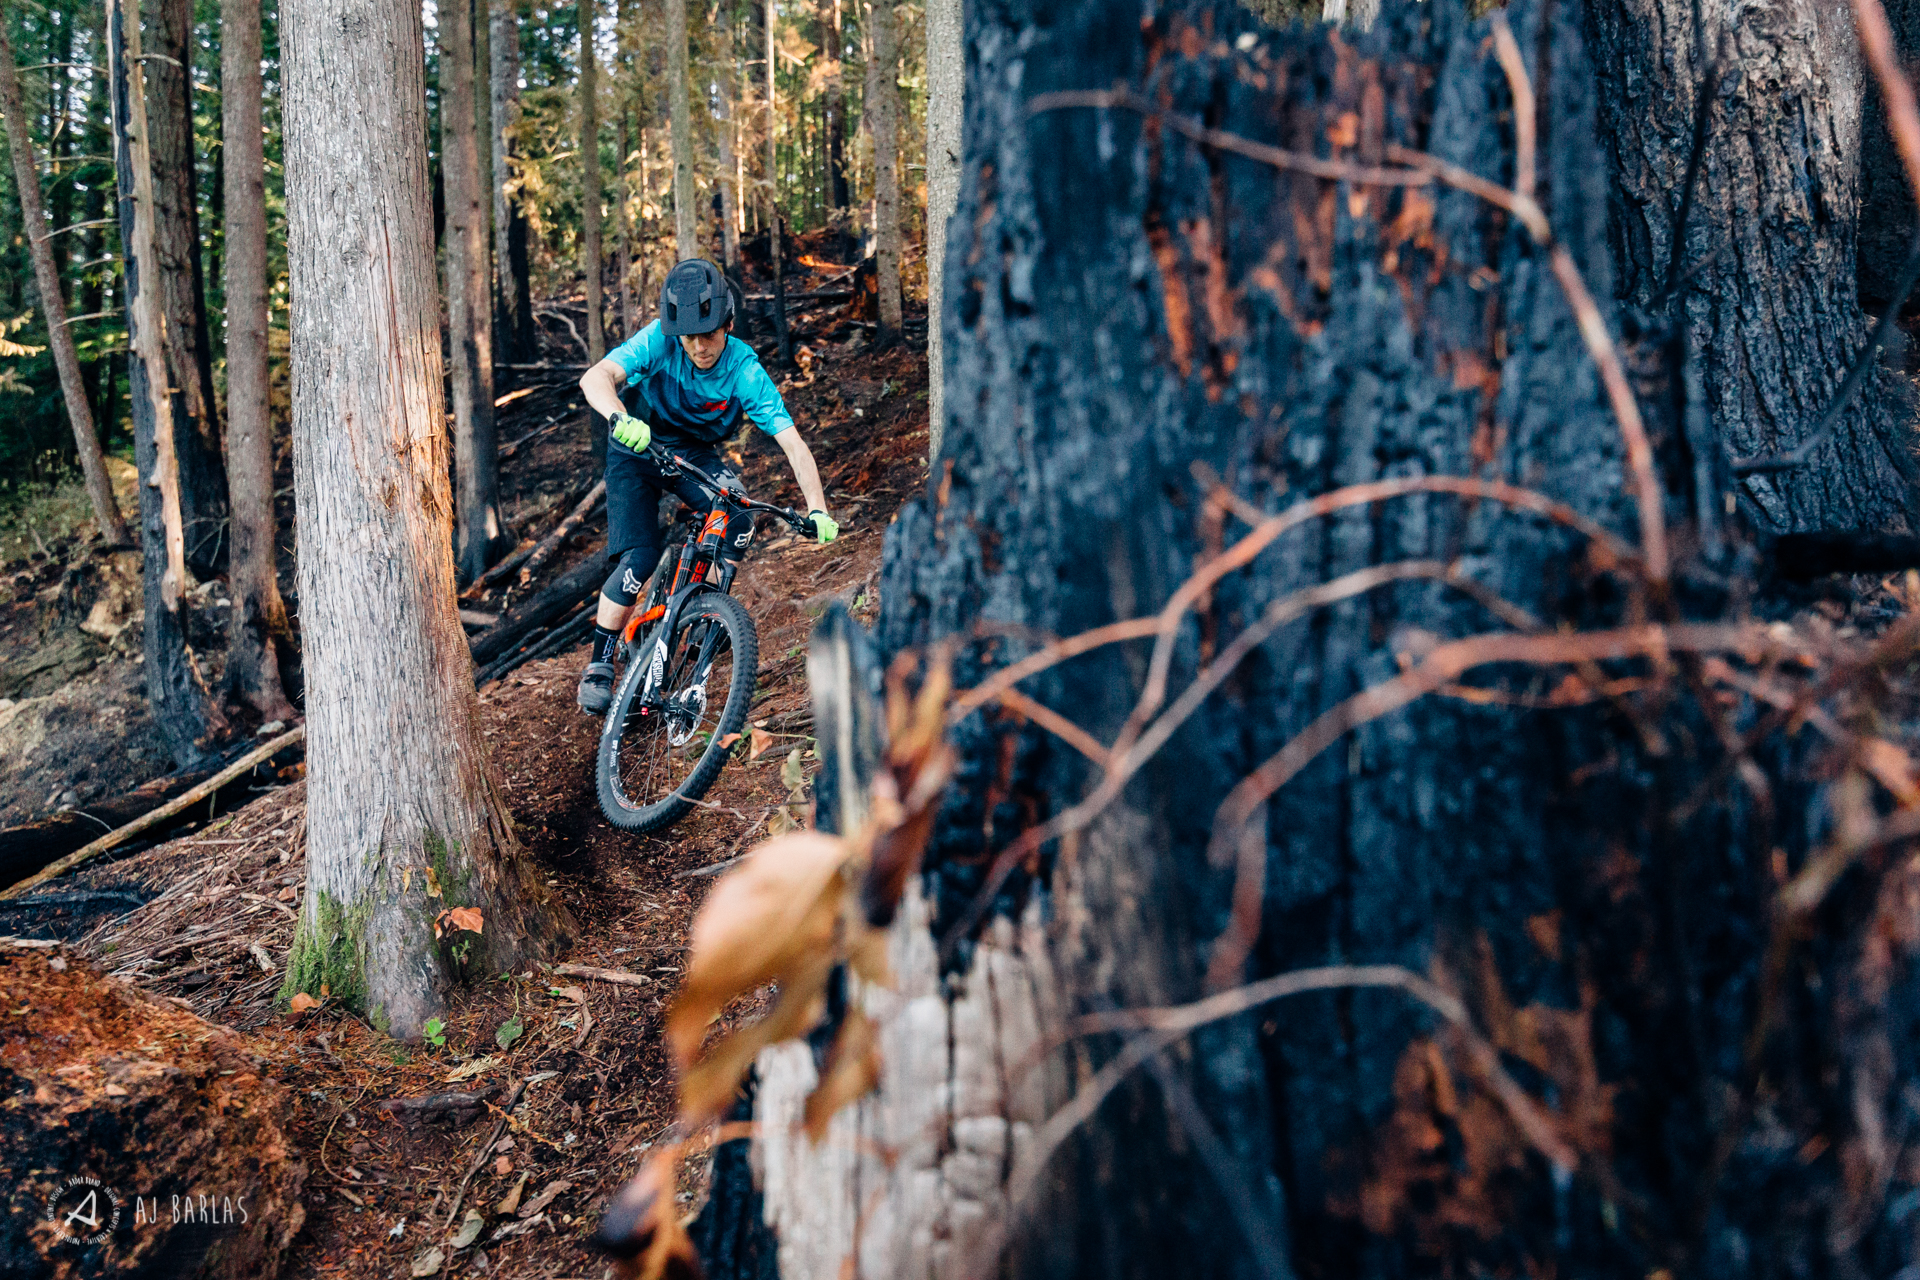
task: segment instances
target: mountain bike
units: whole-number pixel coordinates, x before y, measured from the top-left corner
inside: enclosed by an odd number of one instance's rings
[[[600,809],[613,826],[638,833],[658,832],[682,818],[714,783],[745,723],[757,677],[758,639],[752,618],[729,593],[739,563],[721,555],[730,519],[742,512],[773,514],[799,534],[815,534],[812,516],[754,500],[657,444],[646,452],[668,477],[690,475],[712,500],[708,512],[684,508],[667,538],[667,550],[624,630],[618,652],[626,663],[606,715],[597,753],[596,782]]]

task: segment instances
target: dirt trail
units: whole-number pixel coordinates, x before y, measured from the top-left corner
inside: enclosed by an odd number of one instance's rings
[[[486,1221],[471,1246],[450,1256],[441,1273],[518,1277],[602,1276],[607,1265],[580,1245],[604,1203],[671,1119],[672,1077],[659,1040],[660,1016],[677,982],[689,919],[712,878],[683,876],[747,849],[788,795],[780,770],[794,748],[813,774],[804,651],[812,620],[836,597],[867,619],[876,608],[882,535],[902,500],[926,482],[925,351],[902,348],[876,358],[813,342],[782,390],[817,457],[844,532],[828,549],[766,531],[735,582],[759,629],[762,662],[752,719],[777,737],[759,759],[730,763],[700,809],[661,838],[616,832],[597,813],[591,772],[598,727],[572,705],[583,650],[526,665],[480,693],[486,730],[520,835],[583,926],[569,961],[645,975],[642,988],[529,971],[459,995],[439,1046],[403,1047],[330,1004],[293,1020],[274,1001],[304,879],[303,783],[285,787],[187,837],[69,878],[67,890],[130,890],[152,902],[89,933],[82,945],[98,965],[271,1045],[272,1071],[295,1091],[288,1132],[310,1166],[306,1221],[285,1274],[297,1277],[402,1275],[474,1207]],[[590,468],[584,428],[571,422],[521,447],[505,468],[509,518],[570,489]],[[492,1087],[487,1109],[464,1126],[408,1121],[377,1106],[382,1100]],[[776,445],[751,431],[736,456],[753,496],[787,505],[800,501]],[[503,407],[502,440],[515,440],[564,406],[565,388],[554,386]],[[523,1080],[526,1098],[503,1142],[480,1155],[501,1116],[497,1105]],[[543,577],[599,550],[603,529],[590,524]],[[689,1208],[698,1183],[698,1156],[689,1160]]]

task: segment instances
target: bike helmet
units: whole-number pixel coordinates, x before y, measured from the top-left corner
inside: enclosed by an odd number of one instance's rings
[[[734,317],[732,293],[720,269],[711,262],[701,259],[687,259],[675,265],[668,274],[662,287],[659,312],[662,333],[670,337],[704,334],[718,330]]]

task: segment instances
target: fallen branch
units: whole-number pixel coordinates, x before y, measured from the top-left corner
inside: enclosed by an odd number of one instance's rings
[[[566,517],[561,520],[531,551],[519,571],[518,580],[523,587],[528,584],[533,576],[554,553],[579,527],[606,498],[606,483],[603,479],[594,485]]]
[[[565,615],[590,595],[597,592],[607,573],[603,557],[596,554],[589,556],[545,589],[511,609],[498,625],[472,638],[471,651],[475,665],[488,663],[511,650],[531,631],[548,625]]]
[[[57,860],[33,875],[19,881],[0,893],[0,900],[16,899],[36,887],[87,863],[154,826],[184,811],[279,752],[304,741],[305,725],[290,730],[251,752],[213,776],[169,803]]]
[[[655,979],[630,972],[569,963],[552,966],[551,972],[562,976],[579,977],[621,985],[638,987],[658,985]]]
[[[445,1118],[459,1127],[471,1123],[498,1093],[497,1088],[488,1088],[477,1093],[461,1092],[443,1092],[416,1098],[398,1098],[384,1100],[376,1104],[376,1109],[411,1123],[435,1121]]]

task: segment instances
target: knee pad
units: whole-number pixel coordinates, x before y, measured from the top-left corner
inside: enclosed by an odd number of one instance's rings
[[[601,594],[623,607],[632,605],[639,596],[659,557],[659,548],[633,548],[623,554],[603,586]]]

